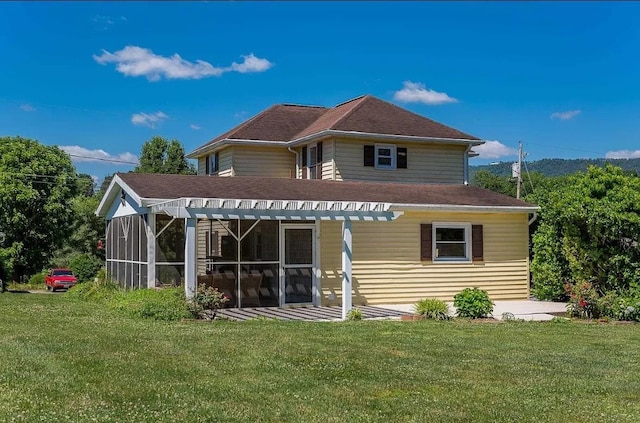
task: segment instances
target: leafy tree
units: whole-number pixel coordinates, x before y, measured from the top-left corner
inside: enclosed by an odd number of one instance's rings
[[[537,191],[532,197],[542,207],[540,213],[540,225],[533,239],[533,259],[531,267],[534,277],[534,292],[540,299],[555,299],[564,297],[566,283],[570,286],[584,282],[591,283],[600,295],[613,291],[621,292],[632,291],[640,292],[640,178],[611,165],[602,168],[591,166],[586,173],[578,173],[567,178],[564,185],[559,185],[554,189]]]
[[[82,173],[78,175],[77,184],[78,182],[78,190],[80,194],[86,197],[93,196],[95,191],[95,183],[91,175]]]
[[[174,139],[169,141],[159,136],[155,136],[143,144],[140,156],[140,163],[134,170],[134,172],[141,173],[189,174],[196,174],[194,165],[189,163],[185,157],[185,152],[183,146],[179,141]]]
[[[0,137],[0,230],[6,234],[5,242],[0,248],[0,252],[6,272],[16,280],[26,274],[34,273],[42,269],[56,250],[62,246],[69,234],[74,213],[70,205],[71,199],[78,194],[77,174],[69,156],[56,146],[44,146],[36,141],[19,137]]]

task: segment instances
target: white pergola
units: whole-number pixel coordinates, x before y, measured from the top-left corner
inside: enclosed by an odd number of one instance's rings
[[[342,318],[346,320],[348,311],[352,309],[352,221],[393,221],[403,214],[399,211],[390,211],[391,203],[381,203],[346,201],[263,200],[207,198],[181,198],[153,204],[149,209],[150,215],[166,214],[172,217],[185,219],[185,292],[188,297],[193,297],[196,289],[196,225],[197,219],[227,219],[312,221],[333,220],[342,222]],[[149,261],[148,281],[155,280],[154,268]],[[155,257],[155,252],[148,257]]]

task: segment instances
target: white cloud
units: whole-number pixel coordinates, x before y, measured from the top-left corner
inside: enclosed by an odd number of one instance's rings
[[[168,119],[168,116],[164,113],[160,111],[151,114],[143,113],[136,113],[131,116],[131,121],[134,125],[141,126],[146,126],[150,128],[155,128],[157,124],[161,123],[164,120]]]
[[[581,110],[572,110],[570,111],[560,112],[556,112],[552,114],[551,114],[550,118],[553,119],[565,120],[569,120],[575,117],[580,114],[581,114]]]
[[[117,154],[110,154],[101,149],[92,150],[76,145],[69,146],[60,146],[61,149],[71,156],[72,161],[79,163],[82,162],[103,162],[115,164],[138,164],[138,159],[136,155],[128,152]]]
[[[478,157],[486,159],[494,159],[509,156],[513,156],[517,154],[516,150],[505,145],[498,141],[487,141],[482,145],[474,147],[473,146],[473,150],[480,155]]]
[[[233,71],[244,73],[265,71],[274,65],[266,59],[259,58],[251,54],[244,56],[244,61],[239,64],[234,62],[228,67],[217,67],[203,60],[192,62],[185,60],[177,54],[167,57],[155,54],[149,49],[136,46],[127,46],[123,49],[112,53],[102,49],[102,55],[93,55],[94,60],[100,64],[115,63],[117,71],[127,76],[144,76],[150,81],[157,81],[163,78],[168,79],[199,79],[214,76],[219,76],[226,72]]]
[[[610,151],[605,154],[605,158],[610,159],[623,159],[640,158],[640,150],[620,150],[616,151]]]
[[[29,104],[22,104],[21,106],[20,104],[20,109],[26,112],[33,112],[37,109]]]
[[[195,124],[191,124],[190,127],[191,129],[196,130],[200,130],[201,128],[200,126]]]
[[[240,64],[233,62],[228,69],[242,73],[263,72],[267,70],[274,65],[266,59],[262,59],[257,57],[252,53],[248,55],[243,55],[244,61]]]
[[[420,83],[415,83],[411,81],[404,81],[402,89],[394,93],[394,99],[397,101],[409,103],[421,103],[431,105],[437,105],[449,103],[456,103],[459,101],[443,92],[439,92],[426,88],[424,84]]]

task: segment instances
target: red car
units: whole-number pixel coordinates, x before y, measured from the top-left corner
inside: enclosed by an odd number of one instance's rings
[[[73,273],[71,269],[61,268],[56,268],[51,270],[45,279],[47,290],[55,291],[57,289],[63,288],[67,289],[73,286],[77,283],[77,279]]]

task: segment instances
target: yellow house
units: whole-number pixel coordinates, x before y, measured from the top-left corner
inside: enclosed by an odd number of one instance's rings
[[[227,294],[234,307],[313,305],[342,305],[344,317],[353,304],[412,303],[426,296],[448,300],[464,288],[474,286],[487,290],[493,299],[527,299],[529,292],[528,224],[537,207],[504,195],[468,185],[468,159],[484,141],[371,96],[363,96],[330,108],[293,105],[275,105],[191,152],[188,157],[198,160],[198,175],[116,174],[96,213],[107,217],[107,270],[112,277],[128,287],[153,287],[165,284],[183,284],[188,295],[193,295],[198,284],[213,285]]]

